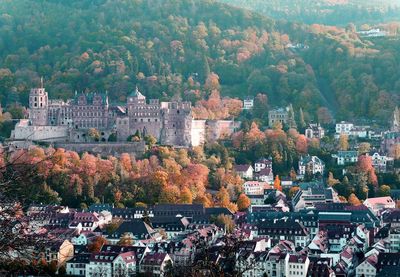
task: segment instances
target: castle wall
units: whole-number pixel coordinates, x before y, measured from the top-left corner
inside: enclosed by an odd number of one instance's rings
[[[68,138],[68,127],[64,126],[37,126],[29,125],[29,120],[21,120],[15,127],[14,131],[12,133],[12,138],[16,140],[23,140],[46,141],[50,142],[59,141],[66,141]]]
[[[240,122],[235,121],[231,120],[208,120],[206,124],[206,140],[209,141],[213,141],[227,137],[231,136],[238,127],[240,127]]]
[[[191,137],[191,145],[194,146],[198,146],[204,144],[206,139],[206,120],[192,120]]]

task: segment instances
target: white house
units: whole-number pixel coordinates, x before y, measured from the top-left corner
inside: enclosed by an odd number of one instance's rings
[[[340,135],[343,134],[350,135],[352,129],[354,128],[354,124],[349,122],[341,121],[341,122],[336,124],[335,128],[336,132],[336,134]]]
[[[368,257],[356,267],[356,277],[372,277],[376,276],[377,271],[378,257],[377,255],[372,255]]]
[[[245,110],[249,110],[253,109],[254,105],[254,98],[250,97],[246,97],[243,101],[243,109]]]
[[[126,277],[135,275],[137,270],[136,266],[137,262],[135,252],[132,251],[128,252],[122,253],[117,256],[113,262],[113,276],[126,276]]]
[[[315,138],[320,139],[324,137],[325,136],[325,132],[324,128],[321,127],[320,124],[309,124],[308,128],[305,131],[305,135],[308,139],[312,139]]]
[[[356,151],[337,151],[339,152],[335,155],[332,155],[333,158],[336,158],[337,165],[344,165],[348,164],[355,163],[358,161],[358,152]]]
[[[236,165],[234,166],[234,170],[241,178],[248,179],[253,179],[253,171],[254,171],[252,166],[250,165]]]
[[[285,276],[288,277],[306,277],[307,275],[308,269],[310,262],[310,261],[307,255],[291,254],[287,254],[286,258],[285,259]]]
[[[112,276],[113,274],[113,262],[119,254],[115,253],[111,253],[99,252],[101,253],[96,253],[92,254],[89,260],[89,264],[86,264],[85,271],[85,276],[87,277],[98,276]]]
[[[86,254],[79,254],[74,256],[71,260],[67,261],[66,266],[66,271],[67,275],[76,276],[86,276],[86,266],[89,262],[91,254],[90,254],[84,253]]]
[[[272,170],[272,164],[273,166],[272,159],[273,158],[262,158],[258,160],[257,160],[254,165],[254,170],[256,173],[261,171],[263,169],[268,168]]]
[[[387,171],[388,163],[392,162],[395,160],[391,157],[389,157],[381,154],[377,152],[375,152],[371,155],[372,163],[373,167],[379,172],[385,172]]]
[[[308,156],[301,157],[299,161],[299,175],[304,175],[307,173],[314,175],[318,173],[323,174],[325,168],[325,164],[321,159],[316,156],[312,156],[306,155]]]
[[[267,182],[255,181],[246,181],[243,185],[243,192],[247,195],[264,195],[264,190],[267,189],[272,188]]]

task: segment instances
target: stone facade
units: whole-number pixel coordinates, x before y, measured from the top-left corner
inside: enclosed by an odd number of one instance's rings
[[[192,122],[191,106],[190,102],[161,102],[157,99],[152,99],[148,102],[137,88],[128,96],[126,106],[110,106],[107,94],[90,93],[86,94],[75,94],[74,99],[65,102],[61,100],[48,100],[48,94],[44,88],[33,88],[29,96],[29,122],[23,124],[26,130],[17,130],[15,139],[30,139],[23,135],[33,131],[39,126],[45,126],[50,132],[42,132],[40,138],[47,140],[53,140],[54,134],[60,131],[65,132],[67,127],[68,134],[63,136],[67,142],[88,142],[87,131],[91,128],[97,129],[100,134],[100,141],[108,141],[111,135],[115,135],[118,141],[126,141],[128,137],[136,133],[154,136],[160,144],[179,146],[190,146]]]
[[[18,123],[10,138],[15,141],[37,141],[75,143],[112,142],[126,142],[129,137],[138,133],[143,137],[148,134],[155,137],[160,145],[184,147],[203,145],[206,141],[213,141],[230,136],[241,124],[233,120],[193,120],[191,103],[178,101],[166,102],[161,102],[157,99],[151,99],[147,101],[145,97],[137,88],[129,94],[125,105],[110,105],[107,93],[103,94],[95,93],[75,93],[75,97],[67,101],[59,100],[49,100],[47,91],[43,87],[31,89],[29,97],[29,118]],[[92,127],[98,131],[98,137],[94,138],[89,136],[89,131]]]

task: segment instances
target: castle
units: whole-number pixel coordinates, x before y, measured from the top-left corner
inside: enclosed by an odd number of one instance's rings
[[[126,142],[133,134],[138,134],[142,137],[149,135],[154,136],[160,144],[185,147],[201,145],[209,137],[215,140],[224,135],[232,133],[239,123],[231,121],[204,121],[193,120],[190,102],[175,101],[169,102],[160,102],[157,98],[146,101],[146,97],[137,88],[128,95],[126,105],[110,106],[108,94],[90,93],[75,93],[75,97],[67,101],[59,100],[49,100],[48,94],[42,84],[41,88],[32,88],[29,95],[29,117],[19,122],[13,131],[11,139],[17,141],[27,140],[32,141],[62,142],[75,143],[86,143],[93,142],[89,130],[96,129],[99,136],[95,139],[99,142],[107,142],[111,141]],[[207,129],[213,129],[212,134],[208,134]]]

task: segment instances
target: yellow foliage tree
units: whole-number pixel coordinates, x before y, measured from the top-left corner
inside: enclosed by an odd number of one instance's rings
[[[238,198],[237,202],[237,206],[240,211],[243,211],[247,209],[251,204],[251,201],[243,192]]]

